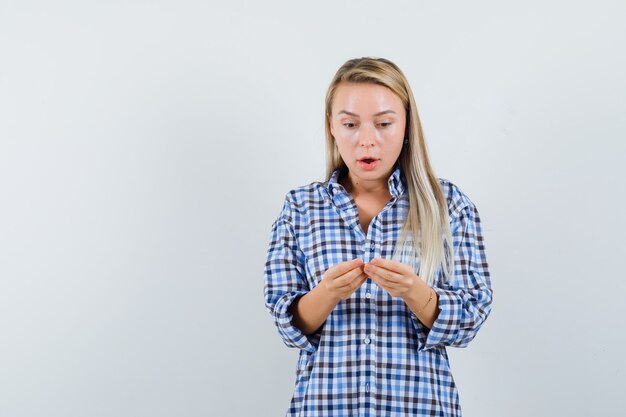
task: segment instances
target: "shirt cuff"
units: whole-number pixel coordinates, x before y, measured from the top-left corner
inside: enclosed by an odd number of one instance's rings
[[[415,314],[411,310],[411,319],[417,331],[418,345],[418,351],[422,351],[434,348],[440,346],[451,346],[457,338],[459,325],[461,321],[463,312],[462,307],[459,302],[459,296],[453,291],[442,289],[438,287],[432,287],[439,297],[438,305],[439,313],[430,330],[420,321]]]
[[[317,346],[319,339],[319,334],[315,333],[311,335],[307,335],[298,328],[292,324],[293,315],[290,307],[297,298],[306,294],[306,292],[299,292],[293,291],[283,295],[277,302],[272,313],[276,327],[284,343],[289,347],[294,347],[313,353],[317,350]]]

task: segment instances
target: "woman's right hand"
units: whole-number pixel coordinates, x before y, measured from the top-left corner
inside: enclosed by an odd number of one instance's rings
[[[293,324],[303,332],[308,335],[312,334],[323,325],[328,316],[341,300],[346,299],[367,279],[367,274],[363,272],[364,264],[363,260],[357,258],[353,260],[340,263],[331,267],[324,273],[321,281],[315,288],[304,295],[294,300],[293,307]]]
[[[364,262],[360,257],[352,260],[339,263],[329,268],[323,275],[322,281],[320,283],[332,299],[337,302],[349,298],[353,292],[363,284],[367,278],[367,274],[363,272]]]

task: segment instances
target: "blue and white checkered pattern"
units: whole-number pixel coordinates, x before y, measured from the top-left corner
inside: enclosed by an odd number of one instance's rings
[[[457,186],[445,179],[438,179],[448,203],[454,247],[455,273],[449,283],[443,284],[441,271],[433,288],[439,296],[439,315],[430,330],[421,323],[401,298],[392,297],[369,278],[348,299],[340,301],[326,321],[314,334],[306,335],[293,325],[290,307],[296,298],[305,294],[320,282],[326,270],[337,263],[359,258],[366,262],[376,257],[391,259],[393,248],[407,214],[409,203],[405,181],[398,166],[387,181],[392,199],[372,221],[366,235],[360,225],[355,201],[338,182],[339,170],[335,171],[328,182],[316,182],[296,188],[287,193],[281,213],[272,225],[265,269],[265,303],[285,344],[300,349],[296,372],[295,390],[287,413],[287,417],[376,416],[461,416],[458,392],[450,369],[446,346],[467,347],[491,312],[492,290],[478,212],[474,204]]]

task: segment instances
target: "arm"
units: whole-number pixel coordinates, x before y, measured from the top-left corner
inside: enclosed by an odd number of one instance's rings
[[[427,323],[422,323],[414,313],[411,314],[413,324],[418,329],[419,350],[425,350],[438,346],[466,347],[475,336],[490,313],[493,294],[481,229],[479,214],[475,206],[470,203],[461,210],[453,232],[454,248],[454,275],[449,282],[441,287],[432,286],[437,295],[437,300],[435,313],[427,309],[424,318]],[[423,292],[421,296],[422,303],[419,308],[423,306],[427,298]],[[430,329],[426,325],[431,317],[435,318]]]
[[[340,300],[331,298],[324,285],[318,285],[305,295],[299,298],[294,302],[295,306],[293,312],[294,318],[293,323],[306,334],[310,335],[320,328]]]
[[[310,291],[304,268],[304,255],[297,245],[294,228],[292,222],[290,203],[286,197],[281,214],[272,226],[271,235],[265,266],[264,274],[265,282],[264,287],[265,305],[272,318],[280,336],[286,346],[302,349],[312,353],[317,349],[315,337],[309,337],[294,325],[293,304],[298,298],[303,296]]]

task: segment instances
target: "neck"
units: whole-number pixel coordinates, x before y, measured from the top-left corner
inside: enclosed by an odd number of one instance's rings
[[[388,175],[382,179],[370,180],[354,179],[350,172],[345,173],[339,181],[344,187],[348,193],[355,197],[363,195],[378,196],[390,196],[388,185]]]
[[[350,175],[348,175],[346,180],[347,190],[349,192],[356,195],[365,194],[380,194],[388,192],[387,179],[379,180],[373,180],[371,181],[355,179]]]

